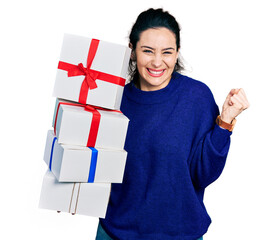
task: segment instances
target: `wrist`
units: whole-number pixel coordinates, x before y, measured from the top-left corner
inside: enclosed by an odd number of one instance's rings
[[[235,119],[227,117],[222,113],[220,116],[220,119],[224,122],[230,124],[232,124],[232,121]]]
[[[222,128],[226,129],[231,132],[232,132],[234,127],[236,123],[236,119],[230,120],[230,123],[223,120],[222,119],[220,115],[219,115],[216,120],[216,124]]]

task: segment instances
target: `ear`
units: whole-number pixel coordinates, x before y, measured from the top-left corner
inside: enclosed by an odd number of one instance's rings
[[[176,62],[177,62],[180,52],[180,48],[178,48],[176,58]]]

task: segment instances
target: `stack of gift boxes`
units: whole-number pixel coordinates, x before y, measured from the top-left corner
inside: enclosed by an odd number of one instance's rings
[[[48,131],[44,155],[44,160],[49,168],[44,177],[42,185],[39,207],[58,211],[81,214],[104,218],[108,204],[111,188],[111,183],[122,183],[127,153],[123,148],[129,121],[119,110],[125,83],[130,53],[130,48],[121,45],[73,35],[65,34],[63,42],[53,95],[57,98],[53,120],[53,130]]]

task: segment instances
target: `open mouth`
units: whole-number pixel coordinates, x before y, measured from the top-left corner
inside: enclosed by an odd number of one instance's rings
[[[165,69],[159,70],[157,70],[146,68],[149,75],[153,77],[158,77],[162,76],[165,71]]]

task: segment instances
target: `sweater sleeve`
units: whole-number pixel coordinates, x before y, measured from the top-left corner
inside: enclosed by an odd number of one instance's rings
[[[195,140],[192,148],[192,152],[190,160],[190,172],[193,183],[196,188],[205,188],[219,177],[222,172],[225,165],[227,155],[229,150],[230,144],[230,137],[232,133],[225,129],[220,128],[215,122],[216,118],[219,114],[219,110],[216,104],[212,94],[208,87],[206,86],[204,91],[201,95],[200,99],[198,99],[195,109],[195,123],[198,123],[196,127],[194,128],[196,132],[195,135]]]

